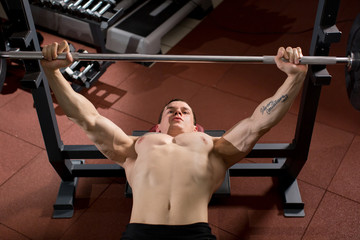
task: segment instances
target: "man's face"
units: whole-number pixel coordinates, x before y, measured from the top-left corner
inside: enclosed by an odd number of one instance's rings
[[[197,127],[194,124],[194,116],[192,110],[188,104],[182,101],[174,101],[167,105],[164,109],[162,114],[162,118],[160,124],[158,124],[157,131],[162,133],[166,133],[172,136],[175,136],[181,133],[197,131]]]

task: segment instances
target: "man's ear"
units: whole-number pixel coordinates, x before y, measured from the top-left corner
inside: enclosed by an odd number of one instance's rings
[[[156,132],[160,133],[161,132],[159,128],[159,124],[156,124],[155,128],[155,132]]]
[[[194,127],[194,132],[198,132],[198,126],[196,124]]]

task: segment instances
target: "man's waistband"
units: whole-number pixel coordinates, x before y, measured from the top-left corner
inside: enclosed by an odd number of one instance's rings
[[[201,222],[197,223],[185,225],[162,225],[152,224],[132,223],[128,224],[126,230],[122,236],[122,240],[134,239],[138,240],[143,239],[163,239],[186,240],[190,239],[207,240],[214,240],[217,238],[211,234],[211,229],[208,223]]]

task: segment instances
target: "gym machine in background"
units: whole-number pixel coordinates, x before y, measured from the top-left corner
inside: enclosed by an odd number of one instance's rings
[[[307,160],[322,86],[330,84],[331,77],[327,70],[325,65],[311,65],[309,69],[303,89],[294,139],[291,143],[257,143],[246,158],[273,158],[273,163],[238,163],[230,168],[224,182],[225,190],[219,194],[230,194],[229,177],[246,176],[252,176],[277,177],[284,198],[284,215],[288,217],[305,217],[304,206],[297,182],[297,177]],[[71,218],[74,212],[74,196],[79,177],[125,177],[124,169],[116,164],[87,164],[84,159],[101,159],[105,158],[94,145],[64,145],[60,136],[48,84],[37,60],[24,60],[26,71],[25,77],[21,82],[23,86],[31,88],[48,156],[50,162],[61,179],[61,182],[57,199],[54,205],[54,218]],[[31,15],[29,4],[27,0],[0,0],[9,21],[13,23],[11,34],[6,35],[11,48],[17,48],[22,51],[39,51],[40,49]],[[309,56],[328,56],[331,44],[340,41],[341,33],[335,26],[340,0],[319,0],[310,49]],[[359,66],[358,57],[355,57],[356,62],[350,65],[355,69],[351,71],[346,70],[346,80],[352,84],[347,84],[354,93],[351,97],[352,103],[358,103],[354,106],[360,106],[359,73]],[[355,21],[349,37],[347,54],[353,53],[358,55],[359,49],[357,44],[360,36],[360,16]],[[0,46],[2,51],[10,51],[9,45]],[[6,68],[2,63],[1,67],[0,76],[4,75]],[[136,131],[132,135],[144,134]],[[125,195],[132,195],[128,190]],[[224,132],[219,132],[217,137]],[[5,59],[1,58],[1,64]]]
[[[212,8],[212,0],[113,0],[30,0],[30,4],[33,17],[36,26],[55,32],[63,37],[90,44],[96,48],[97,52],[138,53],[151,53],[156,54],[161,53],[160,43],[163,36],[167,33],[182,20],[190,14],[195,18],[203,18]]]

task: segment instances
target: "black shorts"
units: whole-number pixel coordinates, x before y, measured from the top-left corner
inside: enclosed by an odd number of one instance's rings
[[[216,240],[215,236],[211,234],[211,229],[207,223],[198,223],[187,225],[157,225],[147,224],[131,223],[127,225],[126,231],[123,234],[121,240],[150,240],[148,239],[157,240],[194,240]]]

